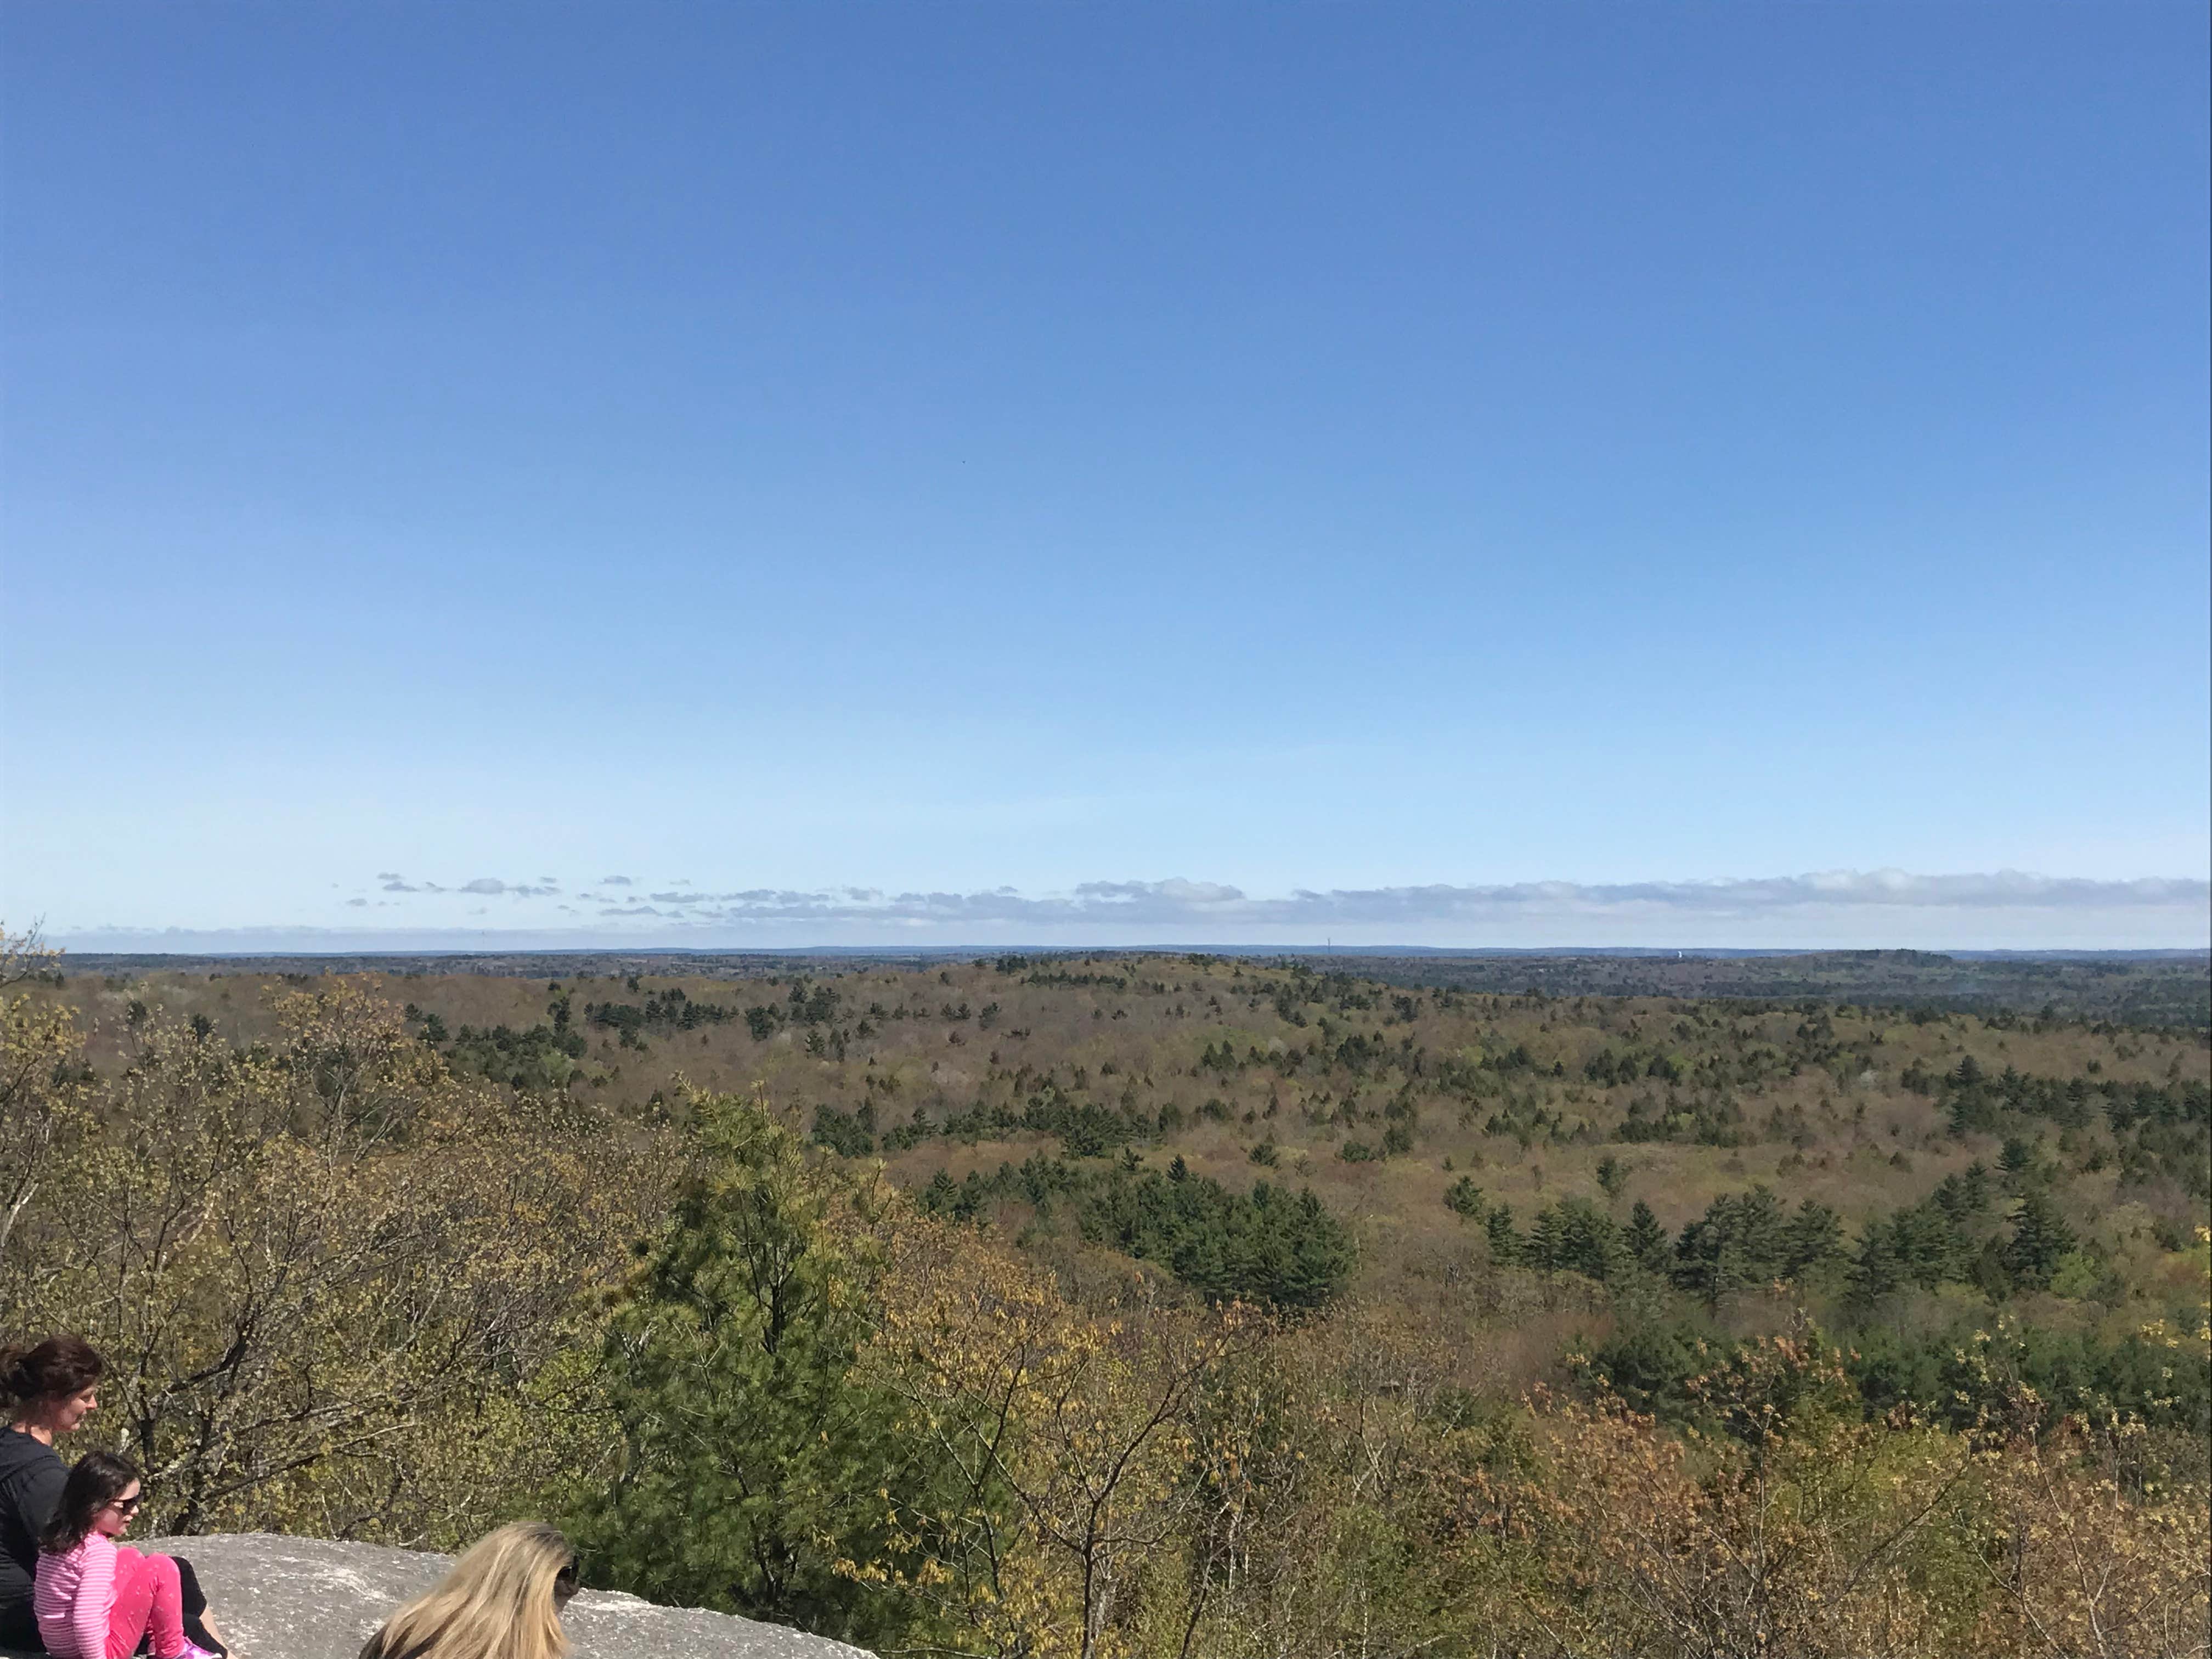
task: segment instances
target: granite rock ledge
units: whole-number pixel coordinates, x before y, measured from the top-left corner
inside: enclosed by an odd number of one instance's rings
[[[139,1547],[184,1554],[194,1561],[215,1616],[233,1641],[237,1659],[355,1659],[366,1639],[393,1609],[432,1586],[451,1567],[453,1557],[370,1545],[247,1533],[144,1540]],[[863,1650],[819,1637],[714,1612],[661,1607],[627,1595],[586,1590],[572,1601],[563,1620],[574,1659],[872,1659]]]

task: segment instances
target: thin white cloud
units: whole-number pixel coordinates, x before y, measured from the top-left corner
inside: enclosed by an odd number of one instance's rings
[[[396,873],[384,872],[379,875],[384,891],[396,893],[450,893],[475,896],[501,896],[526,898],[558,896],[560,889],[551,878],[542,878],[538,883],[512,883],[496,878],[479,877],[449,889],[434,882],[407,883]]]
[[[1543,915],[1565,919],[1753,918],[1800,912],[2203,910],[2212,904],[2212,883],[2181,878],[2112,881],[2048,877],[2017,872],[1927,875],[1885,870],[1822,872],[1787,877],[1609,884],[1430,884],[1353,889],[1298,889],[1281,896],[1254,896],[1230,884],[1182,878],[1086,882],[1062,894],[1030,896],[1006,886],[969,892],[886,890],[851,886],[821,890],[748,889],[714,892],[680,887],[649,893],[644,904],[602,911],[603,915],[681,915],[693,925],[996,925],[1282,930],[1481,925]],[[478,877],[457,889],[466,895],[528,897],[557,896],[557,888]],[[420,889],[387,884],[391,891],[444,890],[426,883]]]
[[[1595,884],[1562,882],[1307,889],[1255,896],[1231,884],[1183,878],[1088,881],[1059,893],[1027,895],[1013,889],[890,891],[863,887],[659,891],[631,898],[584,895],[597,912],[589,923],[566,905],[501,907],[513,921],[471,933],[520,949],[657,944],[707,949],[823,945],[1237,945],[1299,947],[1321,944],[1520,949],[1611,946],[1816,949],[1907,945],[1931,949],[2203,949],[2212,931],[2212,884],[2198,878],[2094,880],[2010,872],[1926,875],[1885,870],[1717,880]],[[289,933],[307,950],[328,930],[238,928],[196,931],[188,945],[171,930],[107,927],[76,930],[61,941],[84,950],[230,948],[216,941]],[[525,901],[549,896],[542,885],[478,878],[460,890]],[[440,923],[425,922],[348,948],[403,950],[439,936]],[[439,891],[437,884],[398,882],[386,891]]]
[[[2212,883],[2171,878],[2116,881],[2055,878],[2014,872],[1936,876],[1881,871],[1825,872],[1766,878],[1588,884],[1561,882],[1295,890],[1285,896],[1254,897],[1231,884],[1180,878],[1090,882],[1064,895],[1030,897],[1006,888],[965,893],[750,889],[721,893],[653,893],[654,903],[685,906],[691,921],[729,926],[750,923],[845,925],[859,922],[1088,927],[1196,928],[1226,938],[1249,930],[1402,927],[1425,932],[1441,924],[1481,925],[1539,915],[1591,920],[1680,916],[1752,918],[1800,910],[2117,910],[2212,907]]]

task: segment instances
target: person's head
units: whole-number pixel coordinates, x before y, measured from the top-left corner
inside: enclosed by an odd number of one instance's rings
[[[39,1540],[40,1550],[55,1554],[67,1553],[93,1533],[116,1538],[126,1531],[143,1500],[141,1472],[130,1459],[97,1450],[86,1455],[70,1469],[51,1522]]]
[[[568,1650],[559,1614],[579,1585],[575,1553],[558,1529],[541,1522],[508,1524],[486,1535],[465,1553],[439,1585],[392,1614],[365,1651],[392,1655],[410,1653],[427,1644],[436,1659],[562,1659]]]
[[[86,1415],[98,1408],[97,1386],[106,1368],[100,1354],[81,1337],[57,1333],[31,1346],[0,1347],[0,1391],[12,1422],[46,1439],[73,1431]]]

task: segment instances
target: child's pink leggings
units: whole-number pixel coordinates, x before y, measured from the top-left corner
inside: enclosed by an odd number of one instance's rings
[[[105,1659],[130,1659],[150,1630],[152,1651],[157,1659],[175,1659],[189,1646],[183,1626],[180,1581],[176,1562],[167,1555],[142,1553],[128,1547],[118,1547],[115,1570],[115,1597],[110,1614]]]

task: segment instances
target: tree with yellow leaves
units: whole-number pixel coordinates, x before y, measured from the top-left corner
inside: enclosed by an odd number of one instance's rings
[[[35,1000],[16,988],[50,971],[60,953],[43,945],[36,931],[13,936],[0,927],[0,1263],[5,1262],[14,1231],[57,1160],[65,1156],[73,1139],[85,1127],[82,1113],[90,1074],[82,1063],[82,1042],[70,1009]]]
[[[180,1532],[246,1525],[445,1543],[467,1537],[580,1449],[542,1431],[575,1348],[584,1292],[611,1281],[655,1190],[654,1162],[586,1123],[518,1118],[499,1100],[459,1084],[386,1005],[343,984],[280,1002],[278,1042],[239,1050],[210,1028],[151,1014],[133,1026],[119,1075],[94,1079],[73,1030],[10,1002],[0,1066],[44,1116],[9,1115],[8,1177],[18,1195],[13,1231],[0,1264],[0,1328],[81,1330],[109,1358],[104,1409],[87,1431],[128,1449],[148,1469],[153,1524]],[[19,1127],[33,1120],[58,1127],[40,1140]]]

